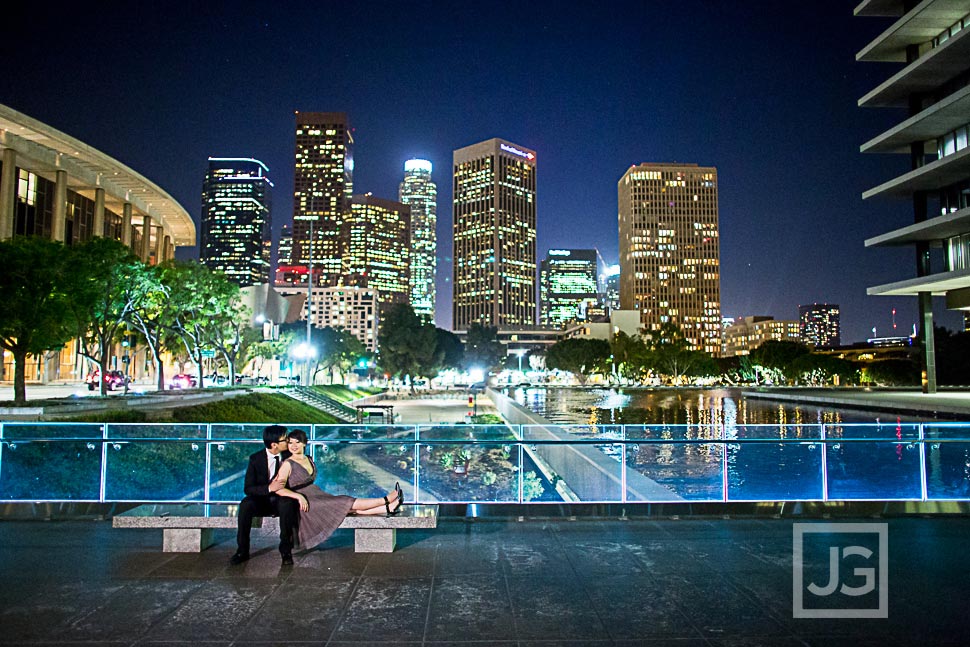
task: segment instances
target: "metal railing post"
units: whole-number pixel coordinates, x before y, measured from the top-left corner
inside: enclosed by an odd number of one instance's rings
[[[919,423],[918,428],[919,432],[920,458],[921,488],[921,500],[925,502],[928,500],[928,477],[926,469],[925,435],[924,423]]]
[[[99,502],[106,502],[106,465],[107,461],[108,431],[109,425],[106,423],[102,425],[101,462],[99,492]]]
[[[209,422],[206,426],[206,441],[205,445],[206,449],[204,472],[204,503],[210,503],[211,471],[211,454],[212,426]]]

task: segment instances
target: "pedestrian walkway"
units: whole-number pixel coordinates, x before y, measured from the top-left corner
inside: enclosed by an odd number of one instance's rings
[[[897,518],[889,520],[888,619],[793,619],[791,519],[617,520],[470,520],[445,517],[437,530],[399,533],[398,550],[391,554],[354,554],[351,531],[339,531],[321,547],[296,557],[295,567],[281,567],[278,553],[268,539],[259,540],[253,559],[238,568],[227,565],[235,548],[231,531],[220,531],[217,545],[200,554],[161,554],[158,530],[114,530],[104,521],[3,521],[0,528],[0,644],[65,643],[135,645],[191,643],[209,645],[400,645],[558,647],[624,645],[697,647],[738,645],[801,646],[963,645],[970,629],[966,590],[970,559],[965,547],[970,520],[962,518]]]
[[[469,398],[468,394],[461,392],[456,392],[453,398],[446,399],[434,398],[395,399],[389,398],[380,400],[381,405],[393,405],[395,416],[401,415],[396,421],[400,424],[459,423],[468,421],[468,413],[485,414],[497,414],[494,405],[484,393],[473,397],[473,407],[468,405]]]

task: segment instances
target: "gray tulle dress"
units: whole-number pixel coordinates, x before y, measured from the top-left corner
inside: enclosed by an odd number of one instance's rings
[[[287,485],[290,490],[297,491],[307,499],[309,507],[308,511],[300,513],[298,533],[299,543],[303,549],[311,549],[328,538],[337,528],[351,510],[356,498],[350,496],[329,494],[314,484],[317,470],[314,464],[314,474],[309,474],[300,464],[290,459],[291,469]]]

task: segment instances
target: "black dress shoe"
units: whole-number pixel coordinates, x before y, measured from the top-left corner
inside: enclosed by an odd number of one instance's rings
[[[230,565],[238,565],[248,560],[250,555],[246,554],[237,552],[237,553],[233,555],[230,559]]]
[[[291,554],[284,554],[282,557],[282,565],[285,566],[292,566],[294,563],[293,559]]]

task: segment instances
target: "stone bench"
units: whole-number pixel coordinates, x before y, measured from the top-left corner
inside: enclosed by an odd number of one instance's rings
[[[113,517],[113,528],[161,528],[163,532],[163,552],[200,552],[213,544],[213,530],[218,529],[236,529],[238,504],[145,504]],[[397,529],[437,528],[438,505],[427,505],[405,504],[396,516],[372,515],[346,517],[338,528],[355,530],[355,552],[373,552],[386,553],[393,552],[396,544],[396,533]],[[256,517],[252,525],[266,534],[272,533],[278,536],[280,522],[274,517]]]

